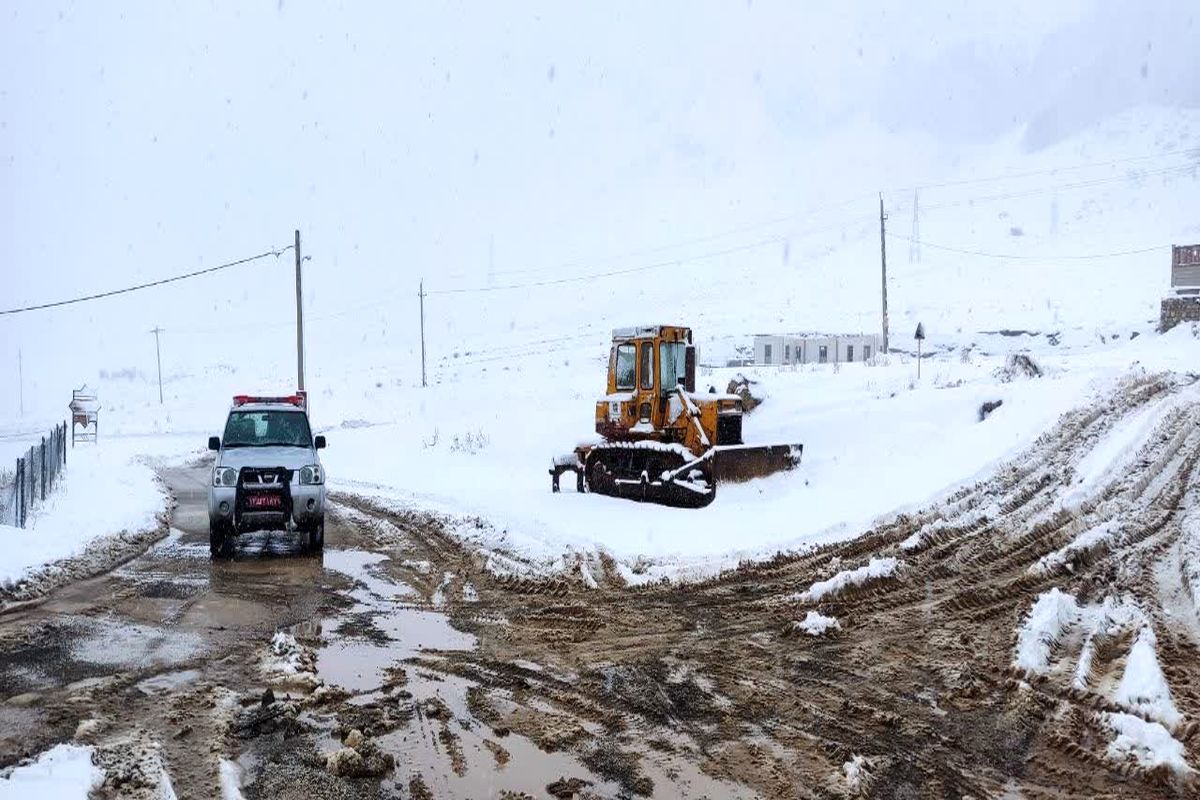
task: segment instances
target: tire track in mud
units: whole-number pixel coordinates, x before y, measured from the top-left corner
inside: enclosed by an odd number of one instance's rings
[[[456,624],[481,638],[478,651],[442,654],[421,666],[471,679],[480,686],[479,702],[516,703],[529,718],[564,716],[598,728],[642,760],[660,757],[653,740],[717,777],[743,783],[762,796],[993,796],[1017,789],[1024,797],[1175,797],[1197,789],[1164,770],[1114,763],[1104,752],[1111,736],[1098,720],[1101,712],[1131,713],[1094,688],[1122,670],[1128,642],[1112,642],[1094,657],[1092,688],[1073,688],[1056,677],[1022,674],[1011,667],[1017,628],[1039,594],[1057,586],[1091,603],[1118,592],[1135,598],[1158,634],[1158,655],[1185,723],[1176,733],[1191,751],[1199,746],[1200,694],[1197,641],[1177,631],[1159,604],[1156,567],[1176,546],[1180,536],[1179,507],[1200,459],[1200,401],[1179,402],[1161,418],[1123,474],[1106,476],[1073,506],[1062,505],[1084,456],[1134,412],[1182,390],[1170,376],[1142,375],[1121,382],[1107,398],[1067,415],[991,478],[953,492],[929,508],[882,522],[856,539],[747,565],[700,583],[626,588],[607,578],[589,591],[579,579],[499,578],[486,572],[484,560],[436,526],[426,526],[409,545],[455,575],[447,608]],[[794,596],[813,583],[882,555],[902,559],[897,574],[808,603]],[[810,610],[836,617],[842,628],[815,639],[795,631],[790,623]],[[406,530],[405,520],[367,500],[338,496],[338,502]],[[1107,525],[1114,535],[1069,551],[1081,535]],[[857,789],[842,767],[863,756]],[[542,665],[542,670],[515,672],[511,662],[520,659]],[[471,603],[460,602],[461,587],[469,580],[478,591]]]

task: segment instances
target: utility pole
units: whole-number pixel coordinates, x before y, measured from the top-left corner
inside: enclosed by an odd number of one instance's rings
[[[23,392],[23,355],[21,350],[19,348],[18,355],[19,389],[19,398],[20,416],[24,417]]]
[[[160,397],[160,405],[163,404],[163,397],[161,373],[161,362],[160,335],[163,331],[160,327],[156,326],[151,332],[155,335],[156,341],[156,355],[159,393]]]
[[[426,296],[423,290],[423,278],[419,286],[420,314],[421,338],[421,357],[422,387],[427,387],[426,370],[426,357],[425,334],[424,311],[424,300]]]
[[[882,193],[880,193],[880,223],[882,279],[882,347],[884,355],[889,353],[888,332],[887,278],[886,263],[886,224],[887,216],[884,210]]]
[[[297,345],[297,388],[300,392],[305,390],[304,373],[304,351],[301,266],[302,262],[300,230],[296,229],[295,234],[295,270],[296,292],[296,323]]]

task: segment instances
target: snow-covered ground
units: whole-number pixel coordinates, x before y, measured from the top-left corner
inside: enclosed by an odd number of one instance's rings
[[[367,494],[392,503],[414,505],[472,521],[459,529],[486,549],[521,555],[548,570],[572,564],[576,553],[613,555],[630,580],[705,575],[741,560],[855,535],[880,516],[920,506],[966,482],[979,479],[1030,443],[1065,411],[1088,402],[1131,371],[1186,370],[1200,358],[1200,343],[1186,325],[1162,337],[1144,328],[1136,339],[1065,349],[1039,341],[1029,350],[1047,372],[1043,378],[1010,377],[1002,353],[946,351],[926,359],[918,382],[912,357],[894,355],[887,363],[744,370],[767,400],[745,422],[748,442],[803,442],[804,458],[799,470],[740,485],[722,485],[715,503],[703,510],[680,510],[573,492],[569,479],[560,495],[550,493],[549,459],[591,436],[592,403],[602,387],[606,336],[596,336],[594,357],[554,374],[550,358],[540,370],[524,359],[514,369],[428,387],[398,386],[381,367],[367,384],[350,376],[319,391],[313,401],[314,423],[330,440],[322,456],[334,490]],[[33,530],[13,537],[38,548],[6,568],[10,578],[53,546],[60,558],[80,544],[79,529],[112,531],[150,524],[163,499],[136,453],[191,455],[202,451],[207,434],[220,432],[228,396],[204,390],[203,379],[188,382],[195,397],[171,404],[168,418],[149,405],[111,420],[118,432],[72,452],[65,492],[39,513]],[[1151,428],[1147,417],[1138,414],[1097,447],[1081,479],[1108,472],[1119,458]],[[736,370],[717,369],[700,378],[722,389]],[[979,405],[998,399],[1004,405],[980,422]],[[226,392],[251,389],[235,375],[228,380]],[[167,436],[154,431],[167,423],[185,432]],[[112,495],[127,498],[117,506],[96,501]]]
[[[146,449],[143,441],[136,439],[116,439],[96,445],[80,445],[68,452],[68,462],[59,485],[45,500],[35,505],[24,529],[0,524],[4,556],[0,560],[0,586],[10,588],[49,564],[78,557],[100,540],[143,534],[158,528],[160,515],[166,510],[168,498],[152,468],[145,463]]]
[[[29,798],[53,798],[57,800],[87,800],[92,790],[100,786],[104,779],[104,772],[93,763],[93,748],[69,744],[61,744],[41,754],[33,763],[14,768],[6,774],[0,773],[0,800],[25,800]]]

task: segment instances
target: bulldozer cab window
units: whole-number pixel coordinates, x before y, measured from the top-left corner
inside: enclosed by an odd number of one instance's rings
[[[686,360],[687,356],[687,345],[682,342],[665,343],[660,343],[659,350],[660,380],[661,392],[665,394],[675,389],[687,376]]]
[[[654,388],[653,356],[654,348],[653,343],[646,342],[641,345],[641,366],[640,370],[641,380],[641,388],[645,390],[649,390]]]
[[[616,386],[617,390],[633,390],[636,386],[636,346],[632,344],[621,344],[616,347],[615,366]]]

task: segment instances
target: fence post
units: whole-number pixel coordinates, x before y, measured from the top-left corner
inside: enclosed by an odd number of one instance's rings
[[[25,527],[24,499],[25,493],[24,459],[18,457],[16,466],[17,474],[17,498],[15,518],[16,525],[21,528]]]
[[[23,519],[27,519],[28,513],[31,510],[35,491],[33,476],[33,464],[34,448],[31,447],[27,452],[24,458],[24,466],[23,471],[27,484],[25,491],[24,504]]]
[[[46,498],[47,480],[46,453],[46,438],[42,436],[40,446],[40,459],[41,487],[41,501],[44,502]]]

